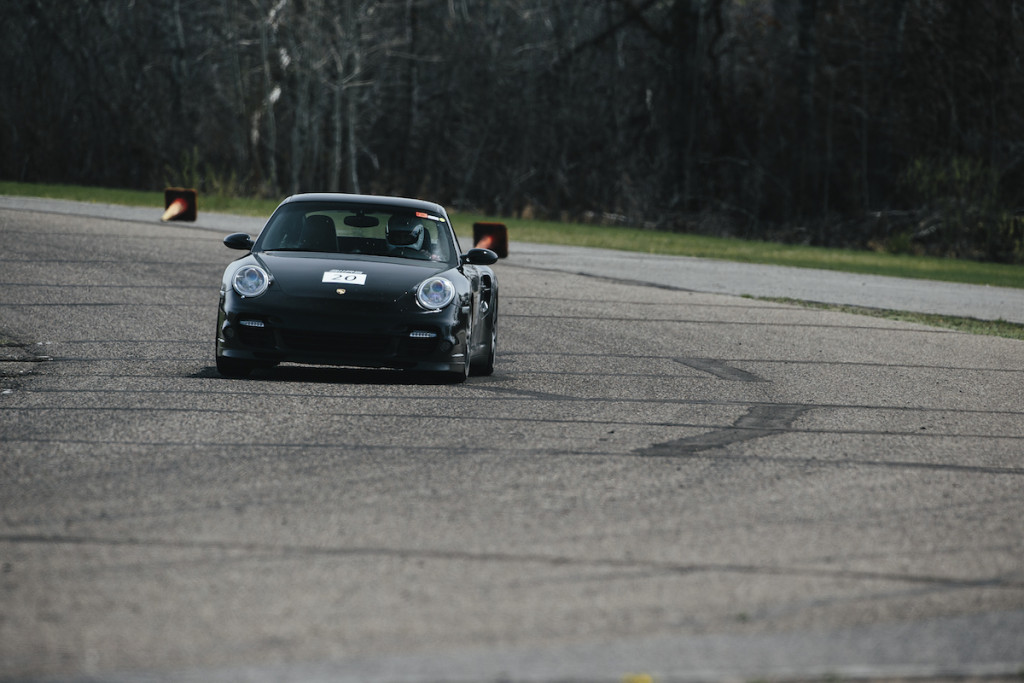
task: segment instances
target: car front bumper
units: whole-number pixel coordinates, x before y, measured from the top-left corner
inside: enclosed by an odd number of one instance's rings
[[[222,294],[218,313],[216,356],[268,363],[291,362],[305,364],[392,368],[428,371],[460,372],[467,361],[466,346],[469,307],[457,301],[441,311],[404,310],[397,306],[365,303],[327,304],[321,300],[301,300],[272,297],[245,299],[232,291]]]

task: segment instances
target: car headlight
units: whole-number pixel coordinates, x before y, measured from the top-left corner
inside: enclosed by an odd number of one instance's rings
[[[433,277],[419,284],[416,290],[416,300],[421,307],[427,310],[439,310],[451,303],[455,296],[455,289],[453,284],[447,279],[440,277]]]
[[[267,289],[269,285],[269,277],[266,271],[257,266],[247,265],[238,269],[235,273],[232,279],[232,284],[235,291],[240,295],[244,297],[255,297],[264,293]]]

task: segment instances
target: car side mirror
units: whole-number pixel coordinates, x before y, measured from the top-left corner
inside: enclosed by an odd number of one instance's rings
[[[489,249],[477,248],[473,248],[461,257],[461,263],[475,265],[491,265],[497,262],[499,257],[495,252]]]
[[[247,233],[234,233],[224,238],[223,242],[225,246],[231,249],[242,250],[250,250],[254,246],[254,242]]]

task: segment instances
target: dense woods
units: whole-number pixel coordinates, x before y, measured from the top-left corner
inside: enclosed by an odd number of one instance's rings
[[[200,191],[278,196],[300,191],[338,190],[423,196],[460,208],[514,215],[592,220],[644,227],[1024,262],[1024,64],[1024,0],[168,0],[25,0],[7,4],[0,30],[0,178],[158,189],[170,183],[197,186]]]

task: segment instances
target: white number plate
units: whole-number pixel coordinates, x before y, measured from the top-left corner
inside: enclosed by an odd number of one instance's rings
[[[366,274],[361,272],[333,270],[324,272],[322,280],[323,283],[357,285],[365,285],[366,279]]]

